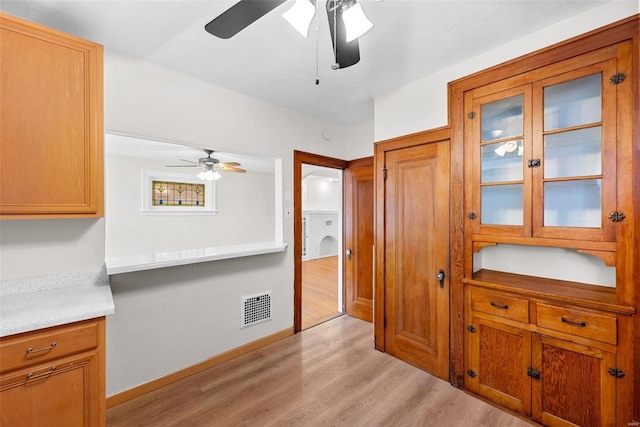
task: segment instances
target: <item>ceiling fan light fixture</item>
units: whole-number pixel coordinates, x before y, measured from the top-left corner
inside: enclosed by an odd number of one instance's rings
[[[316,9],[313,3],[309,0],[295,0],[294,5],[288,10],[282,14],[282,17],[290,23],[294,28],[298,32],[306,38],[307,38],[310,25],[315,14]]]
[[[346,41],[350,42],[360,37],[369,31],[373,26],[373,24],[365,15],[361,5],[355,1],[348,1],[346,5],[343,8],[342,16],[346,31]]]
[[[204,168],[197,176],[199,177],[198,178],[204,181],[216,181],[221,178],[221,174],[216,171],[215,171],[211,168]]]

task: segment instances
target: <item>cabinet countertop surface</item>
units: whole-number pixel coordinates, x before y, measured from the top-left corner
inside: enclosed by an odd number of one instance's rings
[[[104,270],[98,272],[66,273],[7,280],[3,280],[0,286],[0,337],[12,335],[65,324],[103,316],[114,313],[114,303],[107,275]]]

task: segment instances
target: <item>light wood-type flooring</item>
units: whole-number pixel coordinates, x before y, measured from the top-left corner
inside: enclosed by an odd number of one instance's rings
[[[302,329],[304,330],[336,317],[340,315],[338,308],[338,256],[332,256],[302,262]]]
[[[448,383],[372,348],[373,324],[345,315],[312,328],[112,408],[107,411],[107,427],[154,426],[213,426],[217,427],[236,426],[394,426],[474,427],[529,426],[525,422],[453,387]]]

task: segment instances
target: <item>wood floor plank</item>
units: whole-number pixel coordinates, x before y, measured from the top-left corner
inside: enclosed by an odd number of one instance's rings
[[[334,318],[342,314],[338,310],[338,256],[327,257],[304,261],[302,264],[302,329],[304,330]]]
[[[446,382],[399,360],[373,349],[373,325],[345,315],[307,330],[107,410],[107,427],[151,426],[155,427],[194,426],[386,426],[492,426],[525,426],[529,424],[451,386]]]

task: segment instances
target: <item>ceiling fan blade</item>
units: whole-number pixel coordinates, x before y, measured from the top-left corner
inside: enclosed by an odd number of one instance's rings
[[[198,164],[200,163],[196,162],[190,160],[182,159],[178,159],[181,161],[192,164],[196,165],[200,165]]]
[[[220,166],[240,166],[241,164],[237,162],[223,162],[225,163],[220,163]]]
[[[229,39],[245,28],[265,15],[286,1],[287,0],[242,0],[205,25],[205,30],[215,36],[224,39]]]
[[[360,61],[359,43],[357,38],[350,42],[346,42],[346,30],[342,14],[342,7],[336,7],[336,0],[328,0],[326,4],[327,14],[333,46],[335,54],[335,61],[340,69],[354,65]],[[334,17],[337,25],[334,27]]]
[[[223,165],[222,167],[221,165],[221,170],[228,172],[235,172],[242,173],[246,173],[246,170],[239,168]]]

